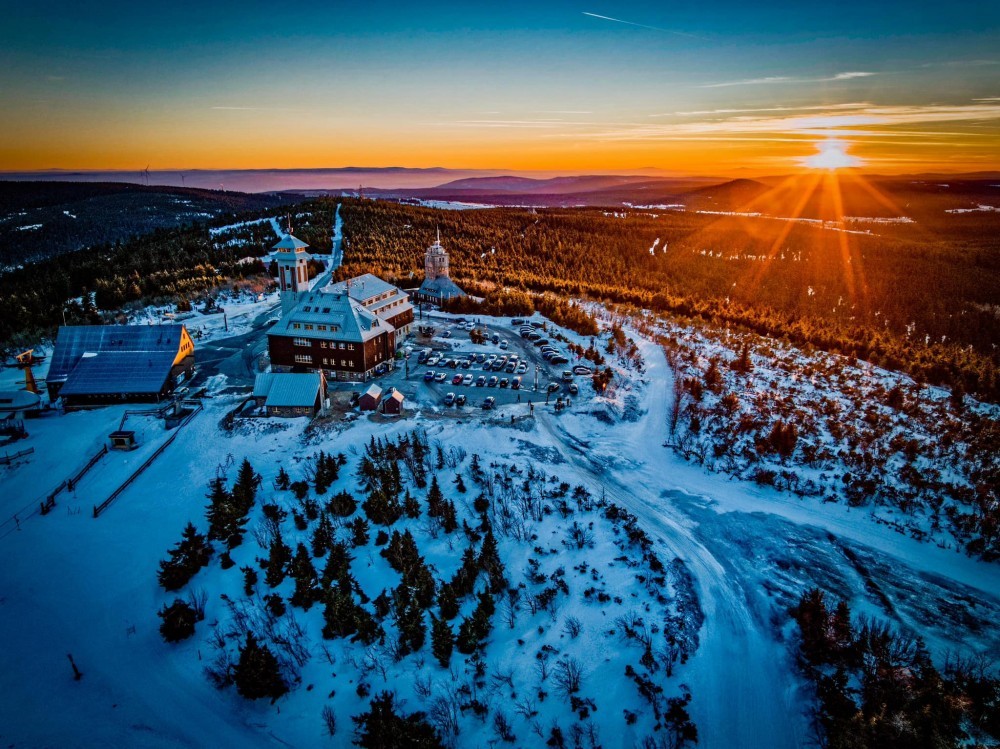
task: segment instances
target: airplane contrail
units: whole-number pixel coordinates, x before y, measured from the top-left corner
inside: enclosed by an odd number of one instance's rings
[[[621,19],[611,17],[590,12],[582,12],[583,15],[598,19],[610,21],[641,28],[652,30],[693,38],[701,39],[705,38],[694,34],[642,24]]]

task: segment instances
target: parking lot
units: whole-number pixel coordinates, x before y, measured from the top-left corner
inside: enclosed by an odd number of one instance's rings
[[[521,325],[513,324],[512,318],[481,318],[467,320],[434,318],[417,322],[408,365],[407,384],[443,406],[449,393],[460,400],[463,395],[466,402],[452,405],[459,408],[481,408],[488,397],[493,397],[496,407],[522,403],[528,411],[529,404],[554,403],[560,398],[575,399],[572,388],[583,394],[588,378],[579,374],[564,380],[564,372],[572,370],[574,357],[564,344],[552,339],[539,320],[531,329],[541,340],[533,341],[520,334]],[[549,345],[568,362],[554,364],[544,358],[542,348]],[[486,341],[476,344],[471,338],[474,330],[484,335]],[[433,335],[418,332],[426,326],[433,328]],[[431,354],[424,359],[424,353],[429,349]]]

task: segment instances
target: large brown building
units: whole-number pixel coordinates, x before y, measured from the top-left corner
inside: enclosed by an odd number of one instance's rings
[[[272,372],[322,370],[332,379],[365,381],[381,371],[392,367],[396,346],[396,330],[345,293],[321,292],[306,292],[298,296],[297,303],[272,328],[268,336]]]
[[[282,303],[283,316],[268,334],[272,372],[321,370],[331,379],[364,381],[393,367],[395,352],[411,328],[414,319],[413,308],[405,292],[371,274],[367,274],[309,291],[306,245],[289,233],[276,245]]]
[[[396,346],[400,344],[405,336],[409,334],[414,318],[413,308],[407,293],[372,274],[369,273],[329,285],[324,291],[336,293],[345,293],[378,317],[393,326],[396,332]]]

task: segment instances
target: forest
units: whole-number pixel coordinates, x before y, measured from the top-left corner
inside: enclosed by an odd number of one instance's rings
[[[991,674],[992,665],[987,659],[950,656],[940,671],[934,666],[924,642],[893,630],[888,624],[866,617],[854,617],[846,600],[829,605],[822,590],[813,589],[804,593],[790,613],[798,627],[799,665],[815,688],[818,704],[814,717],[817,745],[834,749],[908,749],[918,747],[990,746],[1000,733],[1000,681]]]
[[[919,381],[954,386],[994,402],[1000,399],[1000,350],[1000,246],[990,213],[943,214],[924,223],[830,225],[667,210],[611,210],[595,208],[443,210],[353,198],[319,198],[292,207],[295,234],[319,250],[329,249],[335,206],[341,202],[344,222],[344,261],[337,278],[371,272],[409,288],[421,281],[423,254],[440,227],[456,281],[483,295],[503,289],[616,302],[742,329],[907,372]],[[239,257],[264,254],[270,240],[266,225],[247,230],[248,242],[218,242],[204,226],[158,230],[145,236],[92,248],[0,274],[0,341],[43,335],[61,322],[64,303],[88,290],[99,292],[96,307],[110,309],[124,301],[190,294],[262,269],[234,264]],[[209,221],[210,225],[262,216],[258,210]]]
[[[9,268],[81,249],[131,240],[159,229],[194,225],[212,218],[229,216],[241,212],[276,208],[295,199],[286,195],[254,194],[187,188],[177,188],[120,183],[22,182],[0,181],[0,268]]]
[[[952,214],[958,237],[908,224],[877,225],[870,235],[819,228],[814,224],[667,211],[583,209],[441,211],[381,202],[344,200],[345,262],[341,277],[368,270],[405,284],[421,277],[423,250],[433,241],[437,227],[450,254],[453,278],[479,289],[493,285],[619,302],[730,326],[864,359],[935,384],[956,384],[991,401],[1000,397],[996,343],[1000,336],[1000,250],[987,219],[971,214]]]

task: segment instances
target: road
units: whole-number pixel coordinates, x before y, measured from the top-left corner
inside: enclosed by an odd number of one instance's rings
[[[266,333],[269,328],[267,321],[279,312],[280,303],[268,308],[257,316],[250,332],[196,345],[197,373],[191,385],[195,387],[202,386],[209,378],[219,374],[226,375],[229,385],[238,386],[252,385],[258,371],[257,362],[267,349]],[[343,261],[342,242],[342,231],[343,223],[340,213],[341,206],[338,202],[335,213],[331,252],[331,261],[326,270],[313,284],[314,288],[323,288]]]
[[[578,439],[562,428],[559,418],[543,408],[535,412],[541,428],[550,434],[564,458],[605,490],[608,498],[636,515],[653,540],[662,559],[682,558],[694,577],[706,623],[702,631],[700,648],[682,673],[693,695],[691,711],[699,730],[699,747],[727,749],[733,747],[780,749],[805,746],[807,728],[796,699],[797,679],[788,667],[784,649],[775,642],[755,581],[740,576],[740,570],[703,543],[691,522],[662,499],[663,483],[662,447],[673,386],[672,377],[661,350],[649,343],[642,347],[651,386],[646,395],[647,412],[639,422],[606,430],[600,441]],[[622,445],[628,445],[628,461],[621,461]]]

